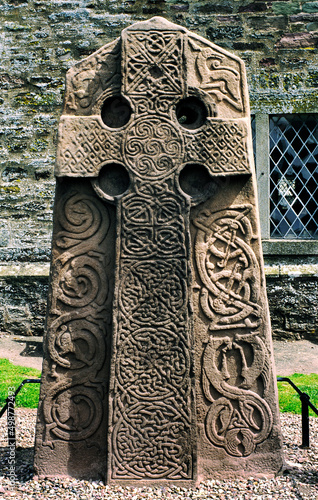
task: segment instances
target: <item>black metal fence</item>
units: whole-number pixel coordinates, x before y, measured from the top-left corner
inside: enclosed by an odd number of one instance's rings
[[[25,384],[30,383],[40,383],[42,379],[24,379],[15,391],[7,397],[6,402],[4,406],[0,411],[0,419],[6,411],[7,413],[7,423],[8,439],[8,443],[9,447],[11,446],[16,447],[16,440],[15,417],[15,401],[17,395]]]
[[[288,382],[299,395],[301,403],[302,427],[302,441],[301,448],[309,448],[310,444],[309,431],[309,408],[311,408],[318,417],[318,410],[310,401],[310,397],[307,393],[303,392],[294,384],[290,378],[286,377],[277,377],[277,382]],[[24,379],[15,391],[7,397],[5,405],[0,411],[0,419],[7,410],[7,414],[8,442],[9,446],[16,446],[15,412],[15,401],[17,395],[25,384],[30,383],[40,383],[42,379]]]
[[[302,443],[301,448],[309,448],[310,444],[309,431],[309,406],[318,417],[318,411],[316,407],[310,402],[310,397],[307,393],[303,392],[294,384],[290,378],[286,377],[277,377],[277,382],[288,382],[298,394],[300,398],[301,404],[302,426]]]

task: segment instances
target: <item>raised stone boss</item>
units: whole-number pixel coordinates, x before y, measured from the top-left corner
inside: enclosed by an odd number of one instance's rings
[[[195,484],[208,478],[276,474],[282,467],[281,438],[260,237],[246,77],[243,62],[219,47],[159,17],[132,25],[120,37],[68,70],[64,110],[60,123],[56,170],[57,178],[49,300],[41,392],[36,433],[35,468],[39,475],[67,475],[82,478],[101,478],[110,483],[135,484]]]

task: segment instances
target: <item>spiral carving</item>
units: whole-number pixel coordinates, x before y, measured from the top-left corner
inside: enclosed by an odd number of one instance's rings
[[[142,118],[134,122],[127,131],[125,140],[123,144],[123,154],[126,161],[134,173],[142,178],[159,179],[167,176],[179,166],[183,153],[183,139],[178,129],[168,120],[161,118],[146,117],[148,118]]]
[[[52,446],[52,440],[51,435],[65,441],[79,441],[87,439],[93,435],[99,427],[103,417],[103,410],[102,401],[100,395],[96,389],[92,387],[85,387],[82,383],[79,385],[64,382],[57,385],[47,395],[44,401],[43,410],[46,423],[46,444]]]
[[[79,370],[84,368],[91,367],[97,372],[102,366],[105,360],[106,353],[105,342],[105,334],[103,326],[101,322],[94,322],[92,317],[89,316],[90,310],[86,309],[80,314],[76,311],[71,313],[67,313],[60,316],[51,323],[50,331],[50,335],[48,339],[48,347],[51,359],[61,367],[71,370]]]
[[[105,255],[105,243],[110,224],[109,216],[106,208],[83,189],[77,192],[72,191],[61,198],[58,206],[56,225],[59,229],[54,240],[52,271],[52,299],[50,313],[48,318],[47,339],[50,373],[54,380],[45,395],[43,402],[43,412],[45,424],[45,437],[44,444],[53,447],[56,439],[63,441],[81,441],[92,437],[99,428],[104,414],[105,377],[101,378],[100,374],[106,362],[107,342],[107,317],[106,309],[109,298],[109,279],[106,272]]]
[[[79,256],[69,260],[60,273],[60,277],[58,295],[58,299],[65,304],[75,307],[84,307],[92,303],[99,305],[103,304],[108,293],[108,282],[104,267],[99,260],[86,256]]]

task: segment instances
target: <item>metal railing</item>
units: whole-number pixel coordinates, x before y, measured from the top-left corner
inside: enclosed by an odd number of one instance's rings
[[[288,382],[298,394],[301,402],[302,430],[302,443],[301,448],[309,448],[310,444],[309,433],[309,407],[318,417],[318,410],[310,401],[310,397],[307,393],[303,392],[294,384],[290,378],[286,377],[277,377],[277,382]],[[17,395],[25,384],[30,383],[40,383],[42,379],[24,379],[12,395],[7,397],[5,405],[0,411],[0,419],[7,410],[7,414],[8,442],[9,446],[16,446],[15,412],[15,401]]]
[[[42,379],[24,379],[15,391],[10,395],[6,398],[6,402],[4,406],[0,411],[0,419],[7,410],[7,421],[8,439],[8,443],[9,447],[11,446],[15,448],[16,446],[16,440],[15,417],[15,401],[17,395],[25,384],[30,383],[40,383]]]
[[[318,417],[318,411],[316,407],[310,402],[310,396],[306,393],[301,391],[292,381],[292,380],[287,377],[277,377],[277,382],[288,382],[298,394],[301,402],[302,429],[302,443],[301,448],[309,448],[310,444],[309,433],[309,406],[314,412]]]

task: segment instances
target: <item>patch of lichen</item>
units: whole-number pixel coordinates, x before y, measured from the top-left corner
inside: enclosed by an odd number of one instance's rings
[[[257,85],[258,85],[260,89],[264,89],[277,88],[279,84],[280,80],[280,76],[278,73],[270,71],[264,71],[257,75]]]
[[[21,189],[20,190],[20,186],[15,185],[11,185],[9,186],[0,186],[0,192],[2,192],[8,194],[15,194],[20,193]]]
[[[13,141],[7,145],[7,148],[10,153],[18,153],[22,152],[27,148],[27,144],[25,142],[17,141]]]
[[[283,86],[285,90],[295,89],[295,88],[299,89],[303,87],[303,85],[305,78],[306,78],[304,74],[300,72],[296,73],[291,73],[284,75],[283,80]]]
[[[50,92],[45,93],[41,94],[32,93],[28,93],[21,95],[16,96],[14,100],[15,105],[23,107],[25,106],[31,108],[35,108],[45,110],[51,110],[56,107],[61,105],[61,98],[57,94]]]
[[[312,113],[313,111],[318,109],[318,95],[315,93],[311,93],[305,94],[301,93],[293,94],[294,93],[287,94],[283,92],[270,93],[264,93],[264,94],[255,92],[250,95],[250,104],[252,113],[258,112],[271,113]]]
[[[39,151],[43,151],[47,149],[48,145],[48,141],[41,139],[37,139],[30,145],[29,150],[32,152]]]

